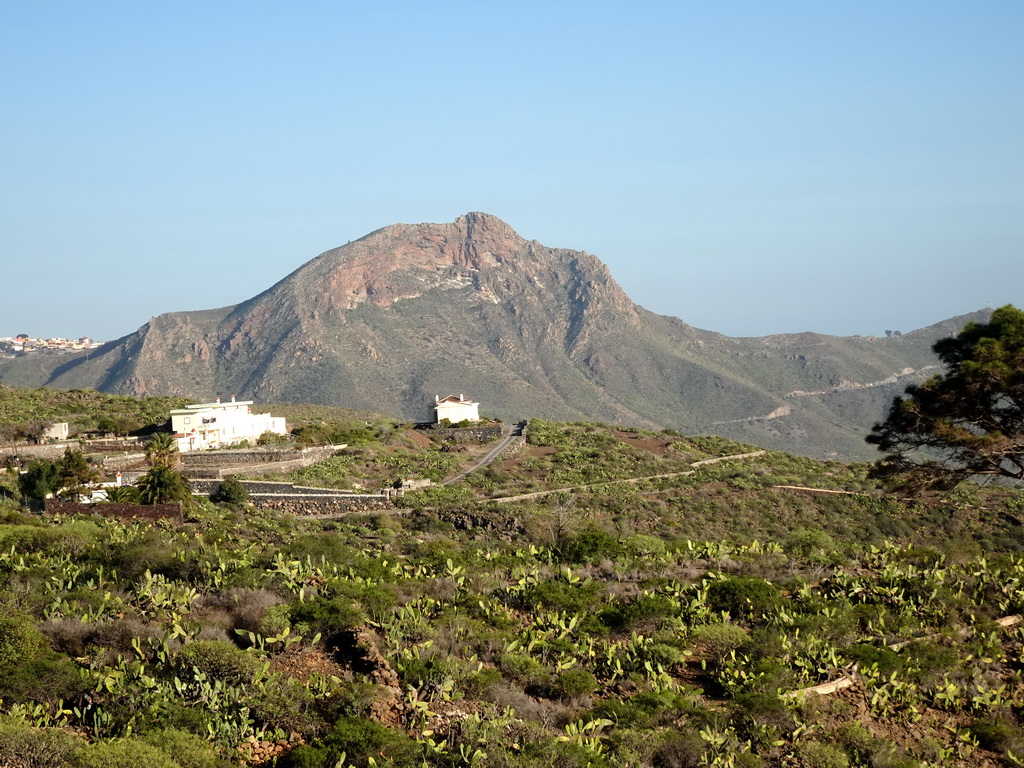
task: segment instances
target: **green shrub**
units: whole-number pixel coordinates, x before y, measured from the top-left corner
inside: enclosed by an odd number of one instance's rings
[[[866,669],[873,665],[877,666],[880,672],[886,677],[890,676],[893,672],[902,668],[904,661],[899,654],[887,647],[881,647],[864,644],[855,644],[846,648],[843,653],[856,662],[861,669]]]
[[[502,672],[497,669],[491,668],[483,668],[480,671],[470,675],[462,682],[462,687],[467,697],[472,698],[479,698],[487,696],[489,691],[503,682]]]
[[[69,761],[74,751],[84,743],[82,737],[62,729],[50,728],[36,728],[20,722],[6,715],[0,715],[0,765],[30,766],[32,768],[64,768],[69,765]],[[14,760],[19,762],[8,762]]]
[[[100,741],[80,747],[73,753],[72,761],[76,768],[139,768],[143,765],[147,768],[182,768],[182,765],[161,749],[136,738],[123,738],[109,741]]]
[[[784,550],[791,556],[807,559],[821,559],[836,549],[836,543],[830,535],[819,529],[808,529],[802,528],[797,530],[787,539],[783,545]]]
[[[253,683],[261,673],[265,663],[257,653],[240,649],[232,643],[222,640],[200,640],[185,645],[178,656],[181,660],[194,666],[214,678],[233,685],[248,685]]]
[[[558,548],[559,559],[564,562],[575,564],[590,563],[607,558],[614,558],[621,554],[623,549],[621,542],[604,531],[597,528],[592,528],[576,535],[568,537]]]
[[[318,562],[322,559],[330,563],[338,565],[347,565],[358,559],[358,553],[338,534],[331,532],[316,532],[295,536],[284,546],[283,551],[292,559],[303,559],[308,557],[314,562]]]
[[[277,765],[283,768],[332,768],[339,763],[340,759],[332,763],[328,749],[322,746],[300,745],[289,753],[278,760]]]
[[[570,741],[558,741],[542,739],[524,745],[522,752],[526,762],[518,761],[512,765],[522,764],[534,768],[546,768],[553,766],[560,768],[607,768],[610,764],[605,758],[582,744],[578,744]]]
[[[584,613],[596,602],[600,584],[596,582],[582,582],[571,584],[564,580],[555,578],[541,581],[534,585],[523,594],[523,606],[531,610],[536,605],[555,610],[566,611],[572,613]]]
[[[745,691],[737,694],[735,698],[735,716],[740,722],[738,728],[755,741],[762,740],[766,734],[772,734],[774,739],[780,734],[789,735],[796,726],[796,720],[788,702],[775,691]],[[750,728],[751,724],[758,728]]]
[[[317,711],[313,693],[297,680],[289,678],[275,678],[272,682],[257,688],[247,700],[254,718],[269,728],[279,728],[286,732],[294,731],[307,736],[322,731],[324,724]]]
[[[95,554],[101,563],[114,569],[122,579],[131,582],[139,580],[147,570],[155,574],[165,574],[177,565],[175,548],[167,532],[155,528],[146,530],[139,535],[126,541],[105,545]]]
[[[986,718],[976,720],[968,726],[970,733],[977,739],[980,746],[984,748],[1004,755],[1010,752],[1019,757],[1024,756],[1024,733],[1021,728],[1002,718]]]
[[[259,633],[267,637],[279,636],[286,630],[290,629],[290,618],[291,606],[286,603],[282,603],[267,608],[261,619],[259,627]]]
[[[237,477],[229,476],[222,481],[214,492],[210,497],[211,502],[239,505],[245,504],[249,500],[249,495],[247,490],[243,484]]]
[[[671,600],[666,595],[652,594],[643,594],[623,609],[627,625],[633,626],[643,624],[648,624],[660,618],[672,615],[676,610]]]
[[[366,618],[362,611],[352,605],[350,601],[339,598],[328,598],[317,596],[310,600],[293,604],[290,610],[290,620],[293,625],[306,624],[313,633],[319,632],[327,639],[341,632],[351,630],[365,623]]]
[[[895,746],[882,739],[873,736],[868,730],[858,723],[849,723],[842,726],[837,733],[839,743],[843,746],[847,753],[855,759],[858,763],[881,768],[916,768],[921,764],[907,756]]]
[[[661,539],[647,534],[636,534],[627,538],[624,543],[625,549],[628,553],[637,556],[655,556],[663,554],[666,550],[665,542]]]
[[[660,664],[666,668],[671,667],[679,663],[683,658],[683,654],[681,650],[674,646],[663,643],[654,643],[647,648],[645,654],[648,660],[654,663]]]
[[[649,761],[653,768],[696,768],[707,764],[703,757],[706,751],[706,744],[697,733],[687,732],[677,732],[669,734],[654,750]]]
[[[685,693],[666,691],[662,692],[644,691],[625,699],[609,698],[598,704],[591,712],[592,718],[604,718],[612,720],[619,728],[630,728],[643,729],[662,726],[677,720],[681,714],[693,709],[693,703]]]
[[[321,743],[300,747],[278,761],[280,768],[332,768],[341,758],[342,753],[346,755],[346,764],[358,768],[369,765],[369,758],[373,757],[378,765],[386,764],[400,767],[419,768],[421,762],[419,745],[404,733],[363,718],[341,717]]]
[[[590,695],[598,688],[597,680],[591,672],[583,669],[570,669],[560,674],[554,684],[554,689],[561,699],[571,700]]]
[[[538,660],[526,654],[520,653],[506,653],[500,658],[499,666],[506,677],[516,681],[525,687],[541,685],[545,684],[549,678],[548,673]]]
[[[360,584],[350,581],[337,580],[330,583],[330,587],[336,594],[335,600],[340,600],[344,603],[346,599],[359,608],[371,619],[378,620],[390,613],[399,600],[395,588],[388,584]],[[357,574],[367,579],[380,578],[372,564],[361,572],[357,570]]]
[[[166,754],[171,755],[182,768],[229,768],[231,763],[218,757],[216,751],[208,741],[189,732],[173,728],[164,728],[146,733],[140,736],[140,740],[161,750]]]
[[[0,670],[24,663],[33,658],[45,644],[45,640],[35,623],[34,619],[11,603],[0,603]]]
[[[797,753],[804,768],[848,768],[849,762],[847,755],[840,749],[833,745],[815,741],[808,741],[800,744],[797,749]]]
[[[44,702],[53,705],[62,700],[66,702],[75,701],[90,688],[79,672],[78,666],[70,659],[47,649],[35,658],[25,659],[19,663],[10,665],[0,673],[0,698],[7,704],[31,702]]]
[[[709,656],[714,659],[720,659],[733,650],[738,648],[748,640],[748,633],[740,626],[729,623],[722,623],[698,626],[692,631],[691,638],[695,643],[704,646]]]
[[[726,611],[734,620],[756,622],[761,621],[763,617],[772,613],[778,604],[779,588],[763,579],[747,576],[734,576],[711,582],[708,588],[708,603],[713,611]]]

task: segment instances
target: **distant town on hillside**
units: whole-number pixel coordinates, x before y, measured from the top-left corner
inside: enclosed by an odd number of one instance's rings
[[[103,343],[86,336],[72,339],[56,337],[52,338],[32,337],[25,334],[19,334],[12,337],[0,337],[0,354],[7,356],[12,356],[42,352],[65,351],[76,351],[98,347]]]

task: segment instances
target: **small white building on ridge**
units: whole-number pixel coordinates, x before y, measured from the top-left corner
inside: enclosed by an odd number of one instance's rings
[[[68,422],[57,422],[52,424],[44,430],[41,436],[41,440],[58,441],[64,441],[68,439],[70,434]]]
[[[221,402],[220,397],[213,403],[194,404],[170,412],[172,429],[180,452],[189,452],[236,445],[244,441],[254,444],[263,433],[288,434],[284,417],[274,417],[269,414],[253,414],[250,409],[254,401],[236,401],[233,396],[230,402]]]
[[[453,424],[465,420],[476,422],[480,420],[478,411],[479,403],[465,399],[461,394],[457,396],[451,395],[442,399],[435,395],[435,422],[438,423],[447,418]]]

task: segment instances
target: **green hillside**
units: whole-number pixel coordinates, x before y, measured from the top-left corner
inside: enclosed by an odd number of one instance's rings
[[[106,394],[92,390],[63,390],[23,388],[0,384],[0,429],[35,422],[68,422],[71,431],[103,430],[124,432],[166,422],[171,409],[183,407],[191,401],[178,397],[163,397],[141,398]]]
[[[463,482],[409,494],[403,510],[331,520],[300,519],[201,500],[183,527],[122,523],[99,518],[46,519],[21,513],[15,496],[0,503],[0,762],[32,766],[438,766],[806,766],[1010,766],[1024,754],[1020,614],[1024,608],[1024,496],[1017,490],[973,488],[913,501],[882,497],[859,465],[816,461],[711,437],[534,419],[525,444]],[[485,449],[439,445],[392,422],[367,426],[353,449],[289,476],[302,482],[346,487],[392,476],[450,477]],[[827,694],[801,691],[834,682]]]

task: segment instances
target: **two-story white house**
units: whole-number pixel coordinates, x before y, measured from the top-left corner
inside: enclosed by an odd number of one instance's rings
[[[480,420],[478,411],[479,403],[466,399],[461,394],[457,396],[453,395],[442,398],[435,396],[434,408],[435,412],[435,422],[439,423],[446,418],[453,424],[465,420],[476,422]]]
[[[233,396],[230,402],[221,402],[220,397],[213,403],[194,404],[170,412],[172,430],[180,452],[196,451],[233,445],[246,441],[253,443],[264,433],[288,434],[284,417],[274,417],[269,414],[253,414],[250,409],[254,401],[236,401]]]

